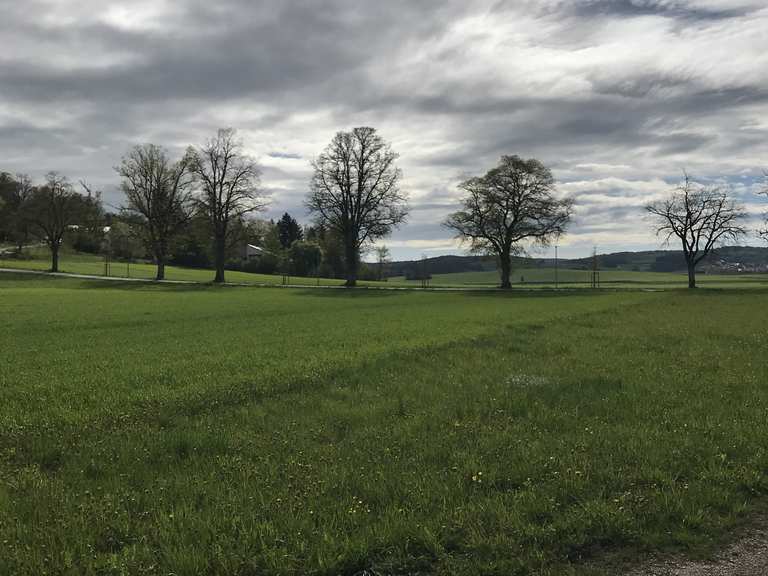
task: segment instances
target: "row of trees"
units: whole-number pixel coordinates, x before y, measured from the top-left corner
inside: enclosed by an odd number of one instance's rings
[[[74,231],[78,233],[100,225],[101,203],[99,193],[94,194],[84,182],[79,183],[84,192],[78,192],[65,176],[55,172],[51,172],[46,175],[43,185],[34,186],[27,175],[18,175],[15,179],[6,173],[0,173],[0,238],[15,243],[18,252],[29,242],[34,239],[40,239],[49,247],[52,263],[51,269],[57,272],[60,250],[65,234]],[[75,226],[75,222],[81,223]]]
[[[214,282],[224,282],[227,254],[238,237],[237,231],[246,215],[263,208],[260,184],[260,170],[255,160],[244,153],[233,129],[224,129],[200,147],[189,147],[184,157],[173,162],[164,149],[151,143],[134,147],[123,159],[117,170],[122,180],[121,187],[127,200],[124,211],[135,225],[157,265],[156,279],[163,280],[171,243],[193,216],[198,216],[207,221],[213,249],[215,273]]]
[[[245,154],[232,129],[225,129],[200,148],[190,148],[182,160],[171,162],[162,148],[152,145],[137,146],[129,153],[118,169],[127,201],[126,212],[134,217],[158,266],[157,279],[163,279],[163,268],[172,239],[193,215],[202,215],[207,219],[213,243],[215,282],[224,282],[227,253],[240,238],[237,232],[246,216],[265,207],[260,186],[260,171],[254,159]],[[311,234],[315,236],[316,244],[303,243],[303,233],[297,222],[286,214],[275,227],[282,251],[290,251],[289,261],[298,273],[307,273],[309,268],[318,269],[321,257],[320,243],[324,243],[328,254],[332,254],[337,244],[342,244],[347,286],[355,286],[359,274],[361,250],[372,242],[389,234],[393,228],[403,222],[407,214],[406,198],[399,190],[401,172],[396,166],[397,155],[373,128],[362,127],[337,134],[329,145],[313,163],[314,171],[306,204],[318,223]]]
[[[110,245],[125,244],[123,230],[130,229],[157,266],[156,279],[163,280],[172,250],[188,257],[198,249],[201,235],[209,237],[216,282],[224,282],[227,260],[235,247],[249,237],[267,245],[274,233],[278,242],[270,246],[262,266],[294,273],[320,272],[320,262],[325,254],[325,272],[336,276],[344,272],[348,286],[354,286],[360,273],[360,252],[404,221],[407,214],[406,198],[398,188],[402,173],[396,166],[397,155],[373,128],[363,127],[339,133],[313,163],[314,171],[306,204],[317,223],[305,232],[288,213],[276,224],[259,222],[249,216],[266,206],[260,183],[261,172],[255,159],[246,154],[233,129],[219,130],[215,137],[198,147],[189,147],[181,159],[172,159],[164,148],[150,143],[133,147],[116,168],[126,200],[119,215],[112,215]],[[33,186],[28,177],[3,175],[0,232],[1,239],[13,239],[20,250],[31,237],[42,238],[52,251],[51,271],[58,271],[58,255],[65,233],[73,234],[101,213],[101,201],[82,183],[85,194],[78,192],[64,176],[51,172],[42,186]],[[381,277],[387,255],[386,248],[379,248],[378,273]],[[187,249],[178,245],[186,239]]]
[[[297,220],[286,212],[278,221],[262,222],[259,227],[260,233],[251,236],[256,243],[265,249],[264,255],[254,261],[245,264],[245,270],[266,273],[281,272],[303,277],[316,276],[338,278],[346,276],[345,246],[342,236],[329,228],[322,222],[302,227]],[[383,245],[374,247],[376,262],[372,265],[360,262],[357,273],[357,277],[368,280],[386,280],[385,271],[390,258],[389,249]]]
[[[346,286],[355,286],[361,271],[361,253],[405,221],[408,214],[407,198],[400,188],[402,176],[397,155],[372,127],[360,127],[337,133],[323,152],[312,162],[313,172],[305,204],[316,223],[304,229],[287,213],[276,223],[255,220],[252,215],[266,206],[260,180],[261,172],[256,160],[246,154],[233,129],[223,129],[201,146],[188,148],[182,158],[173,160],[164,148],[150,143],[131,148],[116,169],[126,201],[119,215],[113,216],[110,243],[127,247],[139,242],[157,265],[156,279],[162,280],[171,254],[182,261],[207,243],[215,270],[214,282],[224,282],[228,256],[249,237],[267,249],[265,258],[252,265],[263,271],[280,271],[301,274],[346,275]],[[538,160],[504,155],[498,164],[484,175],[461,182],[461,207],[442,223],[468,244],[471,251],[494,255],[498,259],[502,288],[510,288],[511,259],[528,245],[547,245],[564,233],[573,215],[573,201],[558,195],[552,172]],[[79,193],[64,176],[51,172],[43,185],[34,187],[27,176],[0,175],[0,239],[13,240],[20,249],[33,235],[41,238],[51,250],[53,272],[58,270],[58,255],[65,233],[100,229],[101,199],[83,182]],[[689,272],[689,286],[695,287],[695,268],[718,243],[745,235],[745,209],[730,198],[727,190],[696,184],[686,176],[684,182],[663,200],[645,208],[657,221],[657,232],[680,240]],[[381,279],[390,254],[381,246],[373,274]]]
[[[555,183],[550,170],[535,159],[525,160],[517,156],[504,156],[498,165],[483,176],[467,180],[459,186],[465,193],[462,210],[455,212],[446,220],[445,225],[456,232],[458,237],[468,242],[473,251],[495,254],[499,263],[502,288],[510,288],[511,256],[521,251],[525,244],[547,245],[563,233],[571,219],[573,204],[570,199],[558,198],[555,193]],[[727,241],[736,241],[748,232],[745,222],[748,216],[744,206],[735,200],[730,190],[724,186],[696,183],[685,173],[682,183],[663,198],[646,206],[645,210],[654,222],[656,232],[667,243],[673,240],[680,243],[687,268],[689,288],[696,288],[696,267],[708,257],[717,246]],[[768,215],[766,215],[766,227],[757,234],[768,241]],[[768,185],[761,193],[768,196]]]

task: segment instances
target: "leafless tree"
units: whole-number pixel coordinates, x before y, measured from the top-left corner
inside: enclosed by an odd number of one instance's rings
[[[758,230],[758,233],[761,238],[768,241],[768,212],[766,212],[764,216],[764,227]],[[765,183],[762,189],[759,193],[768,197],[768,171],[764,171],[764,181]]]
[[[59,272],[59,254],[64,236],[70,226],[77,225],[79,221],[88,211],[95,199],[89,199],[74,191],[73,187],[66,177],[56,172],[48,172],[45,184],[33,190],[27,204],[26,212],[34,228],[40,237],[49,247],[52,259],[51,272]]]
[[[357,127],[348,132],[339,131],[323,153],[312,162],[314,171],[306,206],[316,217],[318,222],[335,232],[343,239],[345,251],[346,287],[356,286],[361,251],[367,244],[385,236],[405,220],[408,212],[405,196],[398,187],[402,174],[395,164],[398,156],[372,127]]]
[[[79,184],[83,192],[81,197],[82,201],[77,225],[79,234],[85,233],[93,238],[103,238],[105,231],[105,222],[104,213],[102,205],[102,192],[94,188],[83,179],[80,179]]]
[[[172,240],[183,228],[190,218],[190,193],[193,180],[190,169],[191,159],[188,155],[176,162],[172,162],[163,148],[152,144],[144,144],[133,147],[115,169],[122,178],[121,187],[127,199],[125,211],[131,219],[139,227],[141,239],[153,257],[157,265],[156,280],[163,280],[165,276],[165,267]]]
[[[456,232],[459,239],[469,242],[471,251],[496,255],[499,259],[502,288],[510,288],[511,255],[522,251],[523,241],[545,246],[564,232],[572,213],[572,200],[555,197],[555,181],[549,169],[536,159],[525,159],[513,155],[502,157],[498,165],[483,176],[469,179],[458,185],[465,193],[462,203],[462,209],[450,215],[443,225]]]
[[[384,245],[375,247],[375,251],[377,259],[377,264],[378,280],[380,281],[384,280],[385,272],[387,265],[390,261],[390,251],[388,247]]]
[[[657,224],[656,229],[657,235],[663,235],[666,243],[675,236],[681,243],[687,267],[689,288],[696,288],[696,266],[709,255],[718,244],[727,240],[736,240],[745,233],[746,229],[742,223],[747,217],[743,207],[732,200],[725,189],[717,186],[706,186],[693,182],[686,173],[683,182],[664,199],[646,206],[646,211],[653,217]]]
[[[198,192],[195,198],[195,203],[199,211],[206,216],[210,224],[214,243],[214,256],[216,272],[214,282],[221,283],[225,281],[225,263],[228,250],[238,237],[236,223],[249,213],[263,209],[265,205],[263,201],[260,186],[260,168],[255,160],[243,152],[242,143],[236,139],[235,129],[219,129],[216,136],[201,147],[190,152],[192,170],[196,176],[198,185]]]

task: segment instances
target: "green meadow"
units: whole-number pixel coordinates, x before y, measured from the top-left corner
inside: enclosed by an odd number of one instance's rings
[[[521,268],[513,271],[512,278],[513,288],[532,290],[558,288],[577,289],[591,287],[591,271],[562,268],[556,271],[552,268]],[[673,273],[621,270],[612,269],[599,271],[599,284],[601,288],[631,289],[638,288],[660,289],[687,288],[687,275],[680,272]],[[499,274],[495,271],[484,271],[447,274],[433,274],[428,286],[435,288],[493,288],[499,285]],[[697,280],[701,286],[713,288],[768,288],[768,274],[699,274]],[[61,255],[60,270],[65,273],[102,276],[106,273],[104,259],[98,255],[72,252],[68,250]],[[26,258],[18,259],[0,255],[0,268],[10,268],[39,271],[47,271],[50,267],[50,259],[47,250],[39,248],[26,251]],[[109,265],[109,275],[117,278],[154,279],[156,268],[153,264],[145,262],[130,263],[114,261]],[[283,276],[279,274],[268,275],[236,271],[226,271],[226,282],[259,285],[274,285],[283,284]],[[192,282],[211,282],[215,273],[211,270],[166,266],[166,276],[168,280]],[[360,281],[360,286],[377,287],[420,288],[422,284],[420,280],[408,280],[400,276],[388,278],[386,282]],[[286,281],[292,285],[315,286],[341,286],[344,281],[339,279],[289,276]]]
[[[104,276],[106,271],[103,257],[92,254],[64,251],[61,256],[60,271],[64,273]],[[46,271],[50,269],[50,258],[46,250],[37,248],[27,252],[24,260],[0,255],[0,268],[9,268],[38,271]],[[145,262],[129,262],[112,261],[109,265],[109,275],[117,278],[154,279],[156,271],[156,265]],[[212,282],[215,273],[211,270],[166,266],[166,279],[175,281]],[[234,283],[263,284],[282,284],[282,274],[271,275],[250,273],[238,271],[227,271],[226,276],[227,282]],[[291,277],[291,282],[312,285],[341,285],[344,281],[321,278],[303,278]]]
[[[591,271],[575,269],[558,269],[542,267],[543,268],[524,268],[513,270],[511,279],[513,287],[528,289],[561,287],[567,289],[591,288]],[[599,271],[598,285],[602,288],[656,288],[660,289],[687,288],[687,277],[685,273],[677,272],[653,272],[610,269]],[[499,285],[499,274],[495,271],[483,271],[442,274],[435,274],[430,281],[430,286],[439,287],[491,287]],[[698,274],[697,281],[701,286],[713,288],[738,287],[746,288],[753,287],[768,288],[768,274]],[[421,281],[407,280],[403,277],[396,277],[389,280],[399,285],[417,287],[421,286]]]
[[[694,556],[708,552],[765,505],[768,488],[768,362],[768,291],[759,288],[694,291],[445,292],[288,289],[114,282],[0,274],[0,574],[29,575],[381,575],[386,574],[607,575],[634,564],[651,551],[675,550]]]

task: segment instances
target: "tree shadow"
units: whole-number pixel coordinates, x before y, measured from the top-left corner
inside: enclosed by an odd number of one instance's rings
[[[371,287],[363,287],[347,288],[343,286],[297,287],[292,287],[288,286],[292,293],[308,296],[324,298],[353,298],[357,299],[364,298],[372,298],[389,297],[407,294],[414,292],[414,290],[407,289],[403,290],[391,289],[386,289]]]
[[[636,289],[626,289],[628,290],[614,289],[570,288],[560,289],[514,289],[504,290],[498,289],[485,291],[475,290],[461,292],[468,297],[487,297],[507,299],[522,298],[561,298],[578,296],[585,297],[593,297],[626,292],[636,292],[641,291]]]
[[[83,279],[73,278],[72,280],[78,281],[83,287],[91,289],[158,292],[156,291],[181,292],[204,291],[219,289],[237,288],[240,286],[224,285],[218,285],[211,283],[190,283],[158,282],[151,280],[113,280]]]

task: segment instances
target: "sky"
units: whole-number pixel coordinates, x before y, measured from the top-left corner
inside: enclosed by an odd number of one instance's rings
[[[560,195],[574,197],[576,209],[568,234],[559,240],[561,257],[580,257],[598,251],[655,249],[661,246],[641,207],[669,192],[685,170],[696,179],[729,187],[751,214],[754,228],[768,203],[756,195],[768,164],[768,5],[765,0],[372,0],[130,0],[0,0],[0,170],[27,173],[39,181],[51,169],[102,190],[107,203],[118,207],[123,201],[114,167],[133,144],[150,142],[165,146],[176,157],[189,145],[200,145],[220,127],[235,127],[247,151],[260,161],[269,208],[263,216],[277,218],[286,210],[304,223],[310,222],[303,203],[311,173],[310,163],[339,131],[362,125],[374,126],[396,151],[411,209],[409,221],[384,242],[397,260],[463,252],[463,248],[440,223],[459,206],[459,181],[488,171],[505,153],[538,158],[552,169]],[[760,245],[760,240],[749,236],[742,243]],[[531,252],[548,256],[552,249]]]

